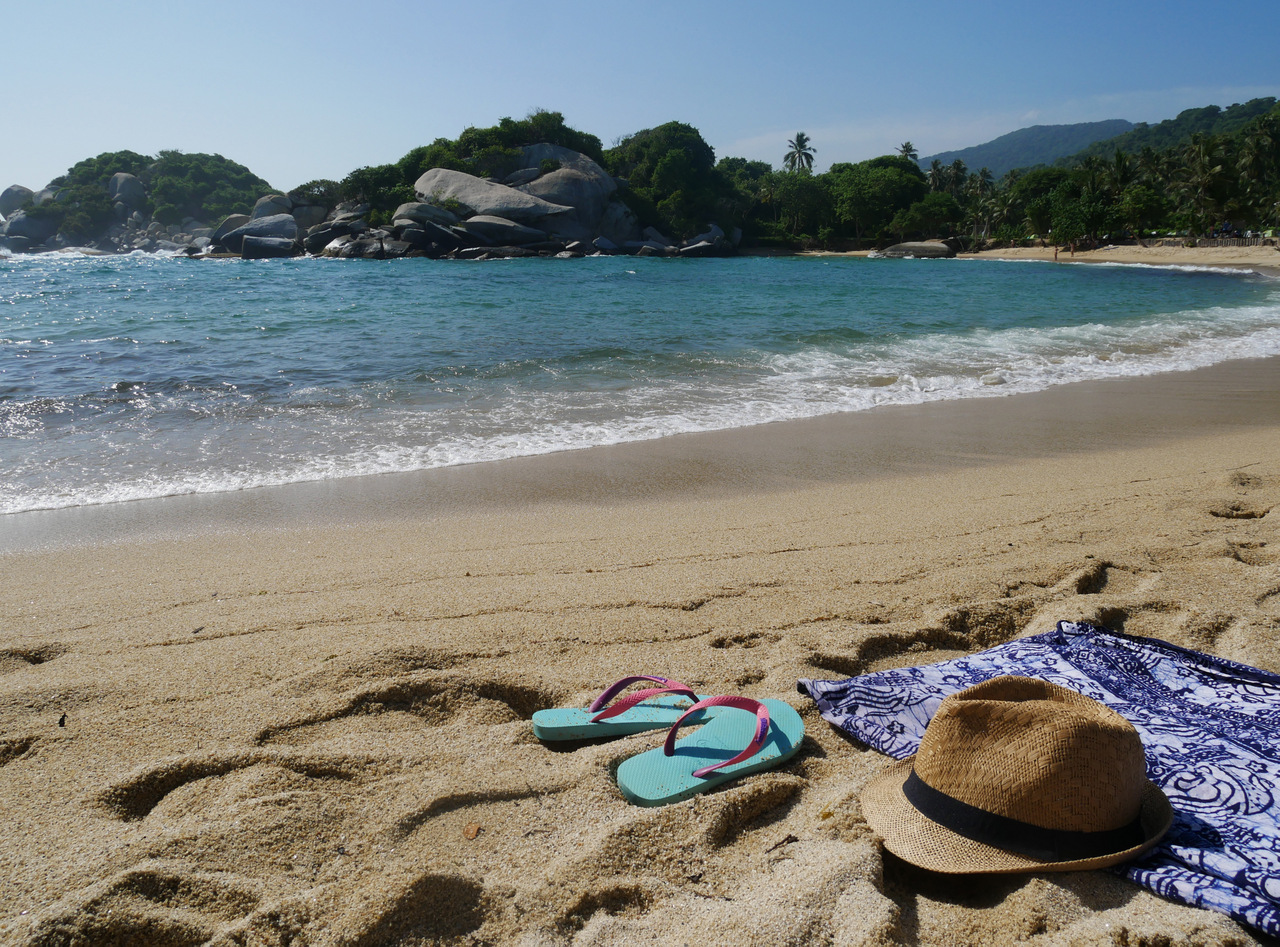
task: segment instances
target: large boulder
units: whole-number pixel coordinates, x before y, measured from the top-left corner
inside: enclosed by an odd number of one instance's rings
[[[640,227],[637,219],[628,206],[615,196],[606,209],[596,228],[600,236],[619,246],[640,238]]]
[[[548,236],[546,232],[499,217],[487,215],[477,215],[458,225],[468,233],[475,234],[494,245],[524,245],[546,241]]]
[[[289,214],[279,214],[271,216],[252,219],[247,223],[223,235],[220,241],[225,247],[233,252],[240,252],[244,238],[249,236],[260,237],[283,238],[298,243],[298,228],[296,220]]]
[[[56,186],[48,186],[35,193],[32,200],[34,206],[39,206],[57,201],[60,195],[64,189]]]
[[[304,241],[304,247],[308,253],[318,254],[337,238],[350,235],[354,235],[368,229],[367,225],[362,219],[355,218],[348,220],[322,222],[312,227],[307,231]]]
[[[407,220],[422,223],[431,223],[447,227],[457,223],[459,218],[448,210],[431,203],[411,202],[399,205],[393,215],[393,220]]]
[[[283,237],[270,237],[247,235],[242,239],[241,252],[242,259],[267,259],[292,257],[298,253],[298,246],[294,241]]]
[[[293,202],[288,196],[279,194],[270,194],[262,197],[256,202],[250,216],[254,219],[290,214],[293,210]]]
[[[6,236],[24,238],[29,241],[31,245],[39,245],[44,243],[56,234],[58,226],[57,218],[40,215],[29,215],[24,211],[18,211],[8,218],[4,225],[4,232]]]
[[[249,223],[251,218],[247,215],[239,214],[231,214],[212,232],[211,236],[214,243],[221,243],[223,238],[229,233]]]
[[[477,215],[494,216],[520,222],[534,221],[552,215],[567,213],[573,208],[551,202],[531,194],[500,184],[491,183],[466,173],[439,168],[435,168],[424,173],[415,184],[415,190],[421,201],[443,207],[455,201],[468,217]]]
[[[0,215],[6,218],[10,217],[27,203],[33,201],[34,193],[31,189],[16,184],[8,187],[0,194]]]
[[[878,256],[893,258],[903,258],[907,257],[920,258],[951,258],[956,256],[956,252],[953,248],[942,242],[904,242],[887,248],[878,252]]]
[[[325,221],[328,215],[328,210],[325,206],[317,204],[295,202],[291,212],[301,230],[306,230]]]
[[[108,192],[112,203],[121,203],[131,209],[144,208],[146,201],[146,190],[140,179],[133,175],[125,172],[117,172],[110,179],[108,183]]]
[[[550,231],[566,239],[588,241],[599,235],[602,219],[616,202],[613,197],[618,188],[615,180],[592,159],[571,149],[544,143],[522,147],[521,154],[526,170],[539,169],[546,160],[557,163],[559,168],[520,186],[519,190],[551,202],[572,207],[571,211],[545,222]],[[625,239],[635,237],[636,233],[617,234]]]

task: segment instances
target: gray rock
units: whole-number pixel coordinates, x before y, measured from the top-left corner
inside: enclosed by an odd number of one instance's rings
[[[400,205],[393,214],[394,219],[404,219],[424,223],[431,223],[446,226],[450,226],[457,223],[459,219],[457,215],[444,208],[431,203],[411,202]]]
[[[280,214],[250,220],[242,226],[223,234],[219,242],[233,252],[241,252],[242,241],[248,236],[282,238],[298,243],[298,226],[291,214]]]
[[[703,243],[714,243],[725,239],[724,231],[717,224],[711,224],[709,229],[704,233],[700,234],[685,241],[684,246],[689,247]]]
[[[687,244],[681,247],[678,252],[681,257],[691,258],[707,256],[711,256],[715,249],[715,245],[709,241],[702,241],[695,244]]]
[[[52,218],[40,216],[30,216],[24,211],[19,210],[7,218],[4,227],[4,234],[11,238],[21,238],[27,240],[32,246],[43,244],[57,233],[57,221]]]
[[[597,226],[597,233],[620,247],[628,242],[640,239],[640,227],[635,215],[623,201],[614,196]]]
[[[477,215],[462,223],[459,227],[469,233],[478,235],[491,243],[505,245],[521,245],[541,242],[547,240],[547,233],[497,216]]]
[[[497,259],[506,259],[538,256],[536,252],[525,247],[513,246],[495,246],[493,247],[480,247],[463,249],[456,252],[456,256],[460,259],[486,260]]]
[[[50,186],[36,192],[32,199],[33,205],[38,207],[47,203],[56,202],[64,188]]]
[[[566,239],[589,240],[600,234],[600,223],[617,189],[615,180],[590,158],[570,149],[544,143],[521,148],[524,165],[529,169],[538,169],[543,161],[555,161],[560,168],[540,176],[518,189],[550,202],[571,207],[571,211],[546,222],[548,229]]]
[[[463,245],[457,232],[450,228],[428,222],[416,223],[411,227],[403,229],[401,238],[416,244],[423,243],[433,243],[441,247],[444,253]]]
[[[644,241],[654,243],[664,247],[674,246],[674,241],[664,235],[653,227],[650,226],[643,229],[642,234]]]
[[[956,250],[941,242],[906,242],[891,246],[878,252],[878,256],[893,258],[913,257],[918,258],[951,258],[956,256]]]
[[[18,253],[23,253],[30,252],[34,242],[25,237],[16,235],[7,235],[2,238],[5,244],[11,252]]]
[[[244,236],[241,243],[241,255],[243,259],[264,259],[293,257],[297,252],[297,245],[293,240],[282,237],[258,236],[250,234]]]
[[[0,195],[0,216],[6,218],[10,217],[27,203],[34,200],[34,192],[30,189],[17,184],[7,187]]]
[[[111,177],[108,183],[108,193],[112,201],[122,203],[131,209],[144,207],[146,200],[146,191],[144,185],[136,176],[123,172],[118,172]]]
[[[630,254],[639,255],[652,255],[656,253],[664,255],[669,251],[675,253],[675,248],[657,241],[646,240],[644,241],[628,241],[623,246],[623,251]],[[650,252],[641,253],[646,250]]]
[[[324,222],[328,215],[328,209],[322,205],[312,204],[295,204],[291,212],[301,231]]]
[[[620,251],[620,247],[613,241],[606,237],[602,236],[594,239],[592,243],[596,249],[603,253],[612,254]]]
[[[541,170],[537,167],[531,167],[519,170],[506,177],[501,183],[513,187],[518,187],[536,180],[541,174]]]
[[[273,194],[261,197],[255,204],[251,214],[251,219],[258,219],[275,216],[291,214],[293,209],[293,201],[285,195]]]
[[[211,239],[207,236],[198,236],[193,238],[191,245],[198,250],[201,251],[207,250],[211,244]]]
[[[239,214],[231,214],[213,231],[211,235],[214,242],[220,242],[224,236],[232,231],[249,223],[251,218],[247,215]]]
[[[524,222],[536,220],[552,215],[567,213],[572,208],[554,203],[505,185],[489,183],[474,176],[437,167],[426,172],[415,182],[415,189],[422,202],[443,206],[452,200],[465,209],[467,216],[479,215],[500,217],[509,220]]]

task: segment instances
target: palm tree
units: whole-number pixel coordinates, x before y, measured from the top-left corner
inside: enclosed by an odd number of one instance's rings
[[[947,170],[937,158],[932,160],[927,176],[929,186],[931,191],[945,190],[948,174]]]
[[[898,147],[897,151],[901,156],[913,161],[917,160],[919,156],[917,151],[912,142],[906,141]]]
[[[1175,185],[1183,202],[1183,208],[1193,219],[1195,229],[1204,234],[1211,227],[1212,221],[1219,209],[1218,191],[1223,172],[1219,142],[1211,136],[1195,133],[1183,153],[1183,164],[1175,179]]]
[[[811,171],[813,163],[813,157],[815,150],[809,143],[809,137],[803,132],[797,132],[794,139],[788,141],[789,150],[784,157],[784,166],[791,171]]]

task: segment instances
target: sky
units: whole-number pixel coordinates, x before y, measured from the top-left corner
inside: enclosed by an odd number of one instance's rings
[[[636,131],[677,119],[697,127],[719,156],[739,156],[780,165],[789,138],[804,130],[816,150],[815,170],[889,153],[908,140],[924,155],[976,145],[1021,127],[1119,118],[1155,123],[1188,108],[1280,94],[1280,3],[1136,2],[812,2],[688,0],[443,3],[401,0],[220,0],[216,3],[130,0],[0,0],[4,44],[0,123],[0,183],[39,188],[83,158],[125,149],[152,155],[163,149],[223,154],[284,191],[316,178],[340,179],[357,167],[393,162],[418,145],[542,108],[561,112],[570,126],[598,135],[606,147]]]

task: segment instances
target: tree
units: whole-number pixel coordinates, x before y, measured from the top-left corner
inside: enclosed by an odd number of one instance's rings
[[[797,132],[794,139],[788,141],[789,150],[784,157],[784,165],[788,171],[802,171],[811,172],[815,150],[810,144],[808,136],[803,132]]]
[[[918,160],[919,156],[914,144],[908,140],[899,146],[897,150],[898,154],[913,161]]]

